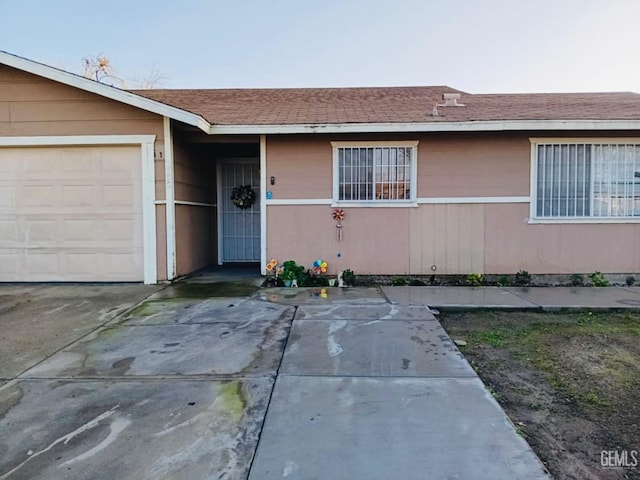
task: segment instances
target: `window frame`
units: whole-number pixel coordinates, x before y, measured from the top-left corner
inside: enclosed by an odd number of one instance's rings
[[[529,224],[586,224],[590,223],[595,224],[618,223],[640,223],[640,216],[597,216],[567,217],[541,217],[537,216],[537,212],[538,160],[537,155],[539,146],[544,145],[557,145],[576,144],[591,145],[598,144],[621,145],[636,145],[640,146],[640,137],[633,137],[546,137],[542,138],[530,138],[531,147],[530,158],[530,201]],[[593,165],[591,165],[591,172],[593,172]]]
[[[417,186],[418,140],[401,140],[399,141],[331,141],[333,162],[332,167],[333,190],[332,197],[332,206],[337,207],[341,206],[356,207],[418,207]],[[339,153],[339,148],[380,148],[378,147],[397,148],[412,148],[412,161],[410,171],[410,199],[386,200],[340,200]]]

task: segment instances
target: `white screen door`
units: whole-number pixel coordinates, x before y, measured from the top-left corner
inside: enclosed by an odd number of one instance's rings
[[[242,262],[260,262],[260,201],[261,197],[259,163],[259,159],[234,159],[218,161],[218,205],[221,207],[219,211],[219,263]],[[232,196],[234,188],[247,185],[251,186],[255,193],[255,201],[250,208],[240,208],[233,203]]]

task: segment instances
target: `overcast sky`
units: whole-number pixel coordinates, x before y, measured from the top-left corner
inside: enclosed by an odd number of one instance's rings
[[[178,0],[0,0],[0,50],[77,72],[82,71],[81,58],[104,53],[120,75],[126,78],[145,74],[155,64],[167,74],[166,88],[374,86],[413,85],[447,85],[472,93],[592,91],[640,91],[640,0]]]

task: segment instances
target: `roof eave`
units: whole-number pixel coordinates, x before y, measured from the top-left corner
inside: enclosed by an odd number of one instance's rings
[[[196,114],[143,97],[139,95],[107,85],[40,63],[17,56],[0,50],[0,63],[26,72],[86,91],[150,112],[176,120],[199,128],[207,133],[211,126],[204,118]]]
[[[602,130],[640,130],[640,120],[503,120],[499,121],[470,121],[452,122],[442,121],[418,123],[351,123],[317,124],[267,125],[211,125],[208,131],[209,135],[218,135],[300,134],[349,133],[402,133],[439,132],[487,132],[510,131],[539,131]]]

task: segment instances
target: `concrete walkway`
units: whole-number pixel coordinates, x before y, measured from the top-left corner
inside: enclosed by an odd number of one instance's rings
[[[350,479],[547,479],[541,464],[428,309],[397,297],[412,290],[391,290],[397,295],[393,304],[376,288],[338,289],[269,289],[249,298],[211,298],[200,282],[192,290],[179,284],[154,293],[142,303],[59,351],[0,386],[0,479],[103,479],[118,478],[159,479]]]
[[[382,287],[383,292],[392,304],[415,305],[425,305],[440,309],[507,309],[520,310],[535,309],[550,310],[573,309],[611,310],[640,309],[640,287],[421,287]]]
[[[387,303],[372,290],[326,289],[329,298],[315,297],[306,290],[282,291],[281,295],[271,293],[273,300],[298,305],[249,478],[255,480],[280,478],[297,479],[472,479],[549,479],[539,461],[429,310],[423,306]]]

